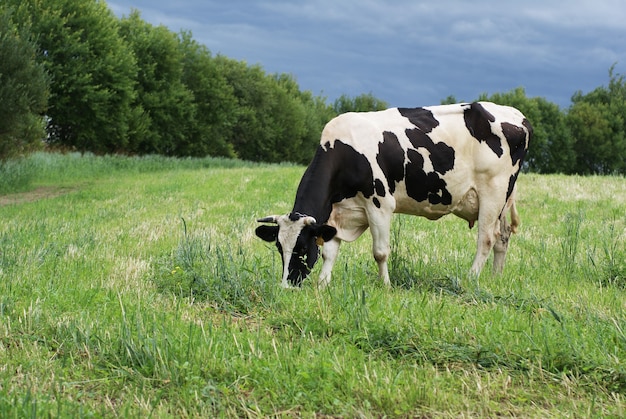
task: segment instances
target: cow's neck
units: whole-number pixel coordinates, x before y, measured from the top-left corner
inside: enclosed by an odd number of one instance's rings
[[[328,221],[332,210],[332,181],[334,174],[334,169],[326,157],[326,152],[319,146],[315,156],[305,172],[299,184],[293,209],[294,212],[314,217],[318,223],[322,224]]]

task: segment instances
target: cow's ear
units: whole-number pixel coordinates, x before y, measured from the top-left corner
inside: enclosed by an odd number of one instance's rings
[[[328,225],[317,225],[314,231],[314,235],[318,238],[318,242],[320,238],[323,242],[331,241],[330,240],[335,236],[337,232],[336,228]]]
[[[279,227],[277,226],[273,226],[263,225],[256,228],[255,232],[257,236],[265,241],[269,242],[273,242],[277,239]]]

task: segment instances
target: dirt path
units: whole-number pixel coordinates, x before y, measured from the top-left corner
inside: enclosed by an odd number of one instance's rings
[[[66,194],[74,190],[71,188],[52,186],[43,186],[27,192],[16,193],[0,196],[0,206],[4,206],[14,204],[18,204],[37,201],[43,199],[52,198]]]

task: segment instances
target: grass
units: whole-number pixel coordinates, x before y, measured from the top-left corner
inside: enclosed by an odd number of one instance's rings
[[[475,233],[461,220],[451,217],[435,222],[404,216],[395,217],[391,289],[385,289],[377,280],[369,235],[342,247],[330,287],[320,292],[308,280],[300,292],[279,288],[280,259],[273,247],[253,237],[256,217],[290,210],[302,166],[253,165],[229,160],[107,157],[39,154],[13,164],[29,176],[27,182],[5,180],[4,189],[22,193],[2,196],[0,235],[0,417],[161,417],[358,416],[479,417],[490,416],[557,417],[620,417],[626,413],[626,318],[624,311],[626,276],[626,226],[624,177],[520,176],[519,208],[523,225],[512,239],[505,274],[494,278],[486,271],[476,282],[466,279],[475,248]],[[32,194],[41,188],[55,191],[47,195]]]

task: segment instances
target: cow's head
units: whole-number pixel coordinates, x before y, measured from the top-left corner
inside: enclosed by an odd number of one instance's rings
[[[318,258],[318,246],[321,242],[331,240],[336,234],[336,228],[323,224],[318,224],[314,218],[297,213],[291,213],[286,215],[265,217],[257,220],[259,222],[277,224],[275,225],[263,225],[256,228],[255,232],[257,236],[266,241],[275,243],[282,258],[283,268],[282,285],[286,287],[291,286],[300,286],[303,280],[307,277]]]

